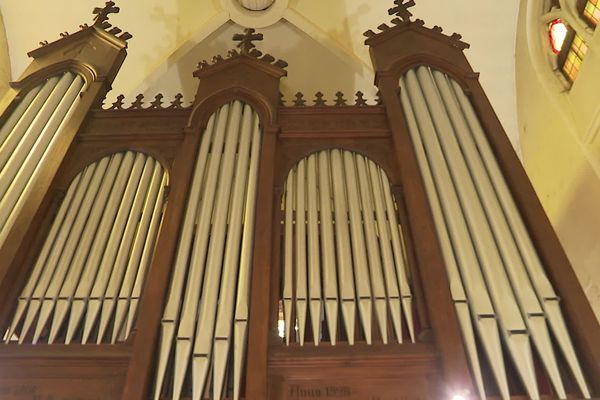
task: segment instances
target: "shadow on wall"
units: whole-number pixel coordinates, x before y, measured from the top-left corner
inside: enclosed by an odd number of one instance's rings
[[[4,24],[1,12],[0,13],[0,98],[4,95],[6,91],[9,87],[8,83],[11,77],[10,62],[8,50],[8,46]]]
[[[569,194],[564,200],[555,218],[555,229],[566,252],[572,264],[577,266],[575,270],[580,283],[590,302],[597,318],[600,322],[600,269],[597,263],[600,258],[600,214],[599,210],[600,188],[600,180],[592,168],[586,167],[580,171],[571,181],[571,187],[566,190]],[[599,182],[594,185],[589,183],[594,182]]]

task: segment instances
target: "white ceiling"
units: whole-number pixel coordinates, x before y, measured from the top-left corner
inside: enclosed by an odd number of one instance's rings
[[[302,91],[308,99],[314,98],[314,93],[321,90],[330,101],[339,89],[349,98],[358,90],[364,92],[367,99],[374,99],[373,73],[362,33],[390,20],[386,10],[393,5],[391,0],[277,0],[271,8],[271,15],[255,18],[256,25],[269,25],[258,30],[266,37],[258,46],[260,50],[287,61],[289,76],[282,81],[282,90],[288,99],[297,91]],[[109,102],[122,92],[130,100],[139,92],[151,97],[161,91],[167,99],[179,91],[190,102],[198,84],[191,75],[198,62],[219,53],[224,54],[232,47],[231,36],[242,29],[230,19],[247,24],[248,19],[232,6],[234,0],[116,0],[122,13],[111,16],[111,23],[135,35],[129,42],[128,56],[108,98]],[[481,72],[481,81],[512,142],[518,149],[515,85],[515,44],[518,0],[491,1],[455,0],[450,1],[417,0],[417,6],[412,9],[415,16],[425,20],[427,26],[441,25],[447,33],[458,32],[472,47],[466,52],[475,70]],[[4,19],[10,55],[13,79],[17,79],[29,62],[25,54],[43,40],[55,40],[60,32],[77,30],[79,24],[91,21],[91,10],[104,0],[63,0],[59,3],[42,0],[1,0],[0,7]]]

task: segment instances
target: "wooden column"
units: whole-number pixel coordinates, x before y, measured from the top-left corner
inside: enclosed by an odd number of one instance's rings
[[[163,308],[168,291],[173,261],[180,229],[181,222],[185,211],[190,184],[200,137],[200,133],[193,131],[186,134],[179,153],[175,160],[171,174],[170,193],[161,231],[158,238],[154,257],[148,274],[141,301],[138,319],[136,325],[132,353],[122,396],[122,400],[147,400],[151,385],[153,366],[156,354],[156,345],[159,335]]]
[[[274,207],[275,201],[274,184],[275,156],[278,128],[271,127],[264,130],[258,182],[258,187],[256,203],[256,218],[254,236],[255,243],[254,247],[249,320],[248,349],[246,383],[246,400],[252,400],[267,399],[267,366],[270,319],[270,308],[272,306],[271,285],[272,268],[279,268],[272,263],[273,247],[279,245],[279,240],[273,236],[273,220],[277,215],[277,211]]]

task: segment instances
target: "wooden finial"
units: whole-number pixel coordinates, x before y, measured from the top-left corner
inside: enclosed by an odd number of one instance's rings
[[[115,1],[107,1],[102,8],[98,7],[93,10],[93,14],[95,14],[94,20],[94,24],[97,25],[101,24],[106,21],[107,21],[110,14],[119,13],[120,8],[115,6]]]
[[[128,109],[128,110],[137,109],[143,109],[143,107],[144,101],[143,103],[144,95],[142,94],[138,94],[135,100]]]
[[[325,106],[326,104],[326,100],[322,97],[324,97],[323,93],[319,91],[315,94],[314,105],[317,106]]]
[[[394,0],[395,7],[389,9],[388,11],[389,15],[395,15],[400,18],[401,22],[410,22],[410,18],[413,14],[408,9],[416,5],[414,0]]]
[[[175,95],[174,100],[173,100],[168,108],[169,109],[180,109],[184,107],[182,107],[183,101],[182,102],[183,95],[180,93],[179,93]]]
[[[251,28],[246,28],[243,34],[234,34],[233,40],[240,42],[237,46],[240,50],[241,54],[249,55],[251,49],[257,47],[253,43],[253,41],[263,41],[263,34],[259,33],[255,33],[255,29]]]
[[[344,100],[344,94],[340,91],[339,91],[335,94],[336,98],[334,103],[336,107],[337,106],[343,106],[347,105],[346,100],[345,98]]]
[[[294,103],[293,101],[294,106],[301,107],[305,106],[306,101],[305,101],[303,97],[304,97],[303,93],[299,92],[297,92],[295,96],[295,98]]]
[[[355,105],[358,106],[367,106],[367,103],[365,99],[364,98],[364,93],[360,91],[358,91],[357,93],[356,91],[356,96]]]
[[[116,100],[109,109],[110,110],[122,110],[123,108],[123,101],[125,97],[125,96],[121,94],[122,95],[117,96]]]
[[[164,108],[162,107],[163,101],[162,103],[163,95],[160,93],[156,95],[154,101],[151,102],[151,104],[150,108],[153,109],[160,109]]]

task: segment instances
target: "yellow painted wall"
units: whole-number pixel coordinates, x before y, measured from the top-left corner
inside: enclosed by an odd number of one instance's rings
[[[517,103],[522,155],[525,168],[573,266],[583,288],[600,320],[600,117],[600,38],[600,34],[595,33],[580,73],[572,88],[568,89],[561,81],[560,77],[553,69],[545,47],[544,27],[534,15],[539,8],[531,6],[540,1],[530,0],[521,3],[517,35],[516,58]]]
[[[10,80],[11,71],[10,70],[10,64],[7,41],[5,33],[4,25],[1,13],[0,14],[0,98],[2,97],[8,88],[8,83]]]

